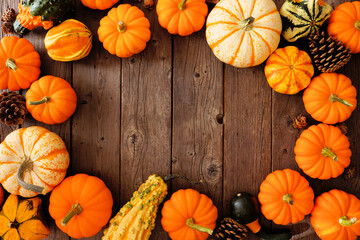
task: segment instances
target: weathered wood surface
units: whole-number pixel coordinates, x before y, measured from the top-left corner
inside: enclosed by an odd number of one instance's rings
[[[181,188],[194,188],[211,197],[218,208],[221,217],[229,215],[228,203],[232,196],[240,191],[247,191],[257,196],[261,183],[270,172],[279,169],[290,168],[300,171],[295,162],[293,148],[301,131],[292,128],[292,119],[299,114],[306,114],[302,100],[302,93],[292,96],[281,95],[271,90],[266,81],[263,71],[264,64],[249,69],[238,69],[224,64],[217,60],[206,43],[204,29],[188,37],[172,36],[158,24],[156,13],[143,8],[141,3],[128,2],[141,8],[150,21],[152,36],[145,51],[128,59],[120,59],[104,50],[97,37],[98,22],[108,12],[87,9],[79,1],[75,18],[87,24],[94,36],[94,47],[89,56],[81,61],[66,63],[52,61],[47,55],[43,42],[45,31],[38,29],[27,36],[42,57],[42,75],[55,75],[71,82],[78,96],[78,107],[73,117],[63,124],[50,126],[37,122],[29,115],[22,127],[37,125],[43,126],[57,133],[64,139],[71,154],[71,164],[67,174],[85,173],[101,177],[110,189],[114,198],[113,215],[130,198],[132,194],[148,176],[155,173],[162,176],[172,173],[180,174],[194,180],[202,179],[204,183],[200,185],[192,185],[180,179],[169,184],[169,194]],[[307,177],[316,194],[335,188],[343,189],[360,197],[360,176],[348,182],[341,178],[325,181],[315,180]],[[347,123],[353,156],[351,163],[359,169],[360,151],[358,145],[360,141],[360,110],[358,106]],[[293,239],[318,239],[310,225],[308,217],[300,223],[284,227],[291,229],[294,235]],[[340,71],[352,79],[356,88],[360,90],[360,55],[354,55],[347,66]],[[150,239],[169,239],[167,234],[163,231],[158,216],[157,225]],[[47,239],[70,239],[62,232],[50,221],[52,234]],[[2,13],[7,7],[17,8],[17,0],[1,0],[0,5]],[[1,140],[12,131],[18,128],[1,125],[0,132]],[[280,228],[262,217],[260,221],[269,227]],[[334,7],[345,0],[327,0]],[[101,232],[88,240],[101,239]],[[281,6],[283,0],[276,0],[277,6]],[[48,196],[43,199],[46,206]]]

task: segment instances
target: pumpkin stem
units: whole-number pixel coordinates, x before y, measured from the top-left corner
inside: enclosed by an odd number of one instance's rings
[[[347,101],[340,98],[335,94],[331,94],[329,98],[330,102],[334,103],[335,102],[339,102],[347,106],[351,107],[354,106]]]
[[[127,28],[126,24],[122,21],[119,21],[118,26],[119,27],[117,27],[119,32],[121,33],[125,32]]]
[[[360,30],[360,20],[359,20],[355,22],[355,28],[358,30]]]
[[[289,204],[292,205],[294,204],[294,201],[292,197],[292,194],[288,193],[283,196],[283,200],[284,202]]]
[[[210,235],[212,235],[213,231],[212,229],[205,227],[195,224],[195,222],[193,218],[188,218],[186,222],[186,225],[192,229],[202,232],[207,233]]]
[[[7,68],[14,70],[16,73],[16,71],[18,67],[13,59],[9,58],[8,58],[5,64]]]
[[[186,8],[186,0],[181,0],[181,1],[178,6],[179,9],[181,10],[185,10]]]
[[[24,176],[27,171],[31,171],[33,168],[33,163],[29,158],[25,156],[25,160],[21,163],[17,173],[17,181],[20,186],[30,191],[32,191],[41,194],[46,195],[47,192],[46,191],[44,187],[39,186],[27,183],[24,180]]]
[[[243,30],[248,31],[252,29],[254,21],[255,21],[255,18],[251,16],[245,19],[240,22],[240,25]]]
[[[325,157],[328,157],[332,158],[336,163],[338,160],[338,159],[337,155],[333,152],[331,148],[327,147],[325,147],[321,150],[321,154]]]
[[[79,203],[75,204],[73,204],[71,209],[67,214],[62,220],[62,223],[61,221],[62,226],[66,226],[67,223],[76,215],[78,215],[82,213],[83,209]]]
[[[343,226],[350,226],[356,223],[357,222],[357,218],[355,217],[354,217],[350,219],[346,216],[344,216],[339,219],[339,223]]]
[[[29,101],[29,105],[39,105],[41,104],[50,102],[51,98],[49,96],[45,96],[42,100],[38,101]]]
[[[173,174],[166,176],[163,178],[164,182],[168,182],[176,178],[180,178],[184,179],[190,183],[193,184],[202,184],[203,182],[203,180],[202,179],[198,181],[193,181],[184,176],[177,174]]]

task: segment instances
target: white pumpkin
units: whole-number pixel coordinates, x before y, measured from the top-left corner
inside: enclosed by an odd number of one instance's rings
[[[241,68],[249,67],[258,65],[264,62],[278,46],[282,29],[282,24],[280,16],[275,4],[272,0],[221,0],[210,13],[207,19],[206,28],[206,38],[209,45],[217,58],[226,63]]]

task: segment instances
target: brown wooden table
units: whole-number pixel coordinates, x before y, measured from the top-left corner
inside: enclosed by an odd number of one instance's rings
[[[221,217],[229,214],[229,199],[239,191],[247,191],[253,194],[258,194],[260,184],[270,172],[279,169],[291,168],[300,171],[294,159],[293,147],[301,131],[292,127],[292,119],[301,113],[306,114],[302,100],[302,93],[292,96],[275,93],[268,85],[263,72],[264,64],[254,68],[238,69],[217,61],[206,42],[204,29],[188,37],[172,36],[158,24],[156,12],[144,9],[141,3],[130,3],[141,8],[150,21],[152,36],[145,51],[128,59],[121,59],[108,53],[98,40],[97,31],[100,19],[109,11],[98,11],[85,8],[79,1],[75,18],[87,24],[94,36],[94,45],[89,57],[73,63],[55,62],[48,57],[43,42],[45,31],[39,28],[26,36],[40,53],[42,62],[42,75],[52,75],[64,78],[72,84],[78,96],[78,107],[72,118],[63,124],[50,126],[34,121],[29,114],[22,128],[34,125],[44,126],[62,137],[71,153],[71,163],[67,174],[85,173],[101,177],[110,189],[114,198],[114,215],[148,176],[155,173],[162,176],[177,173],[193,179],[205,179],[202,185],[191,185],[182,180],[174,180],[170,186],[172,192],[182,188],[194,188],[211,197],[218,208]],[[341,177],[331,180],[323,181],[307,178],[317,195],[335,187],[360,196],[360,176],[348,182]],[[360,144],[360,108],[358,107],[347,122],[353,155],[351,164],[359,168]],[[340,71],[352,79],[356,88],[360,91],[360,54],[358,54]],[[318,239],[310,226],[308,218],[301,223],[285,227],[291,229],[295,235],[294,239]],[[163,231],[158,217],[156,228],[150,238],[160,240],[169,239],[167,233]],[[50,239],[70,239],[52,223]],[[17,9],[17,0],[0,0],[1,13],[9,6]],[[12,128],[1,125],[1,140],[17,127]],[[327,0],[334,8],[345,0]],[[262,218],[267,227],[274,227],[270,222]],[[89,239],[101,239],[102,232]],[[276,0],[277,6],[281,7],[283,0]]]

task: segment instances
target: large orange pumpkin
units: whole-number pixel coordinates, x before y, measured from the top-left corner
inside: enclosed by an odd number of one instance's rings
[[[339,122],[342,122],[348,119],[358,103],[356,99],[357,93],[356,88],[352,85],[351,80],[342,74],[332,73],[323,73],[313,79],[308,87],[304,92],[303,99],[306,111],[316,120],[328,124],[335,124]]]
[[[56,124],[64,122],[73,114],[76,108],[77,102],[77,97],[75,91],[67,81],[61,78],[56,77],[52,76],[44,76],[37,81],[33,83],[29,89],[26,94],[26,105],[28,110],[37,121],[43,122],[47,124]]]
[[[36,80],[37,80],[40,74],[40,67],[41,63],[39,54],[35,50],[32,44],[28,40],[23,38],[19,38],[15,36],[8,36],[1,39],[0,46],[0,89],[8,89],[12,91],[29,88],[30,84]]]
[[[81,0],[82,4],[89,8],[102,10],[107,9],[111,7],[120,0]]]
[[[181,36],[186,36],[191,34],[194,32],[201,30],[205,22],[205,17],[207,16],[208,10],[205,0],[159,0],[156,7],[159,22],[161,26],[167,29],[170,34],[178,34]]]
[[[294,149],[295,153],[295,159],[298,165],[304,172],[306,174],[313,178],[328,179],[338,177],[350,163],[350,158],[352,154],[350,148],[349,149],[350,144],[346,136],[342,133],[340,129],[336,127],[324,124],[317,125],[314,125],[303,131],[297,141]]]
[[[312,211],[310,220],[313,227],[318,236],[323,240],[331,240],[335,239],[342,240],[356,240],[360,234],[360,200],[356,196],[337,189],[332,190],[324,193],[316,198],[315,205]]]
[[[262,183],[260,187],[260,192],[258,198],[261,205],[261,210],[265,217],[273,221],[277,224],[286,225],[290,223],[296,223],[304,219],[305,215],[310,214],[314,204],[314,193],[312,189],[309,185],[309,182],[296,171],[289,169],[279,170],[270,173]]]
[[[68,152],[62,139],[56,134],[42,127],[34,126],[16,130],[9,134],[0,145],[0,181],[6,191],[12,194],[24,197],[33,197],[40,193],[45,194],[49,192],[64,179],[70,161]]]
[[[51,216],[55,221],[57,226],[71,237],[76,238],[91,237],[101,230],[101,228],[109,221],[112,211],[113,199],[110,191],[102,180],[96,177],[83,174],[77,174],[77,175],[66,178],[59,186],[55,188],[51,194],[50,199],[49,212]]]
[[[354,1],[352,2],[347,2],[343,3],[336,7],[336,8],[332,13],[328,21],[328,33],[335,38],[342,42],[348,47],[349,47],[352,53],[360,53],[360,1]]]
[[[151,33],[149,20],[145,17],[143,12],[137,7],[126,4],[121,4],[116,8],[114,8],[109,11],[108,15],[101,19],[98,31],[99,40],[103,43],[104,48],[112,54],[115,54],[119,57],[125,58],[141,52],[146,48],[146,44],[150,39]]]

